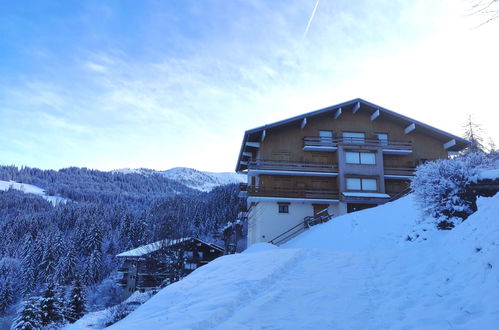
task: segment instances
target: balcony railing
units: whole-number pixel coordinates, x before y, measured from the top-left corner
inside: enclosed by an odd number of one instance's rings
[[[321,137],[304,137],[304,149],[310,149],[317,148],[317,150],[322,148],[326,150],[328,149],[335,150],[339,144],[354,145],[375,146],[379,146],[385,149],[392,149],[403,150],[412,149],[412,141],[385,140],[353,137],[339,137],[335,138]]]
[[[249,196],[273,197],[296,198],[303,198],[326,199],[339,199],[339,192],[334,190],[326,189],[310,189],[288,188],[280,188],[262,187],[248,186],[248,192]]]
[[[385,176],[414,176],[415,168],[416,167],[404,167],[392,166],[388,166],[384,168],[384,172]]]
[[[333,164],[322,163],[316,162],[298,162],[290,161],[268,160],[259,160],[248,163],[248,170],[258,170],[281,171],[311,172],[338,173],[338,166]]]

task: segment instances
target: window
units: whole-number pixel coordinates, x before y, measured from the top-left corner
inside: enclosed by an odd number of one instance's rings
[[[377,183],[376,179],[367,179],[363,178],[362,180],[361,178],[362,190],[371,191],[376,191],[377,189]]]
[[[347,178],[346,181],[346,186],[347,190],[361,190],[361,179],[359,178]]]
[[[289,213],[289,203],[278,203],[278,212],[281,213]]]
[[[388,134],[386,133],[378,133],[376,134],[380,143],[380,145],[388,145]]]
[[[371,191],[376,191],[377,189],[377,180],[375,179],[361,178],[347,178],[346,181],[346,186],[347,190],[352,190]]]
[[[197,265],[194,263],[185,263],[184,268],[185,269],[189,270],[193,270],[197,268]]]
[[[346,163],[351,164],[367,164],[371,165],[376,164],[375,157],[375,153],[369,152],[346,152]]]
[[[333,141],[333,131],[324,130],[320,130],[319,133],[320,141],[324,143],[332,143]]]
[[[343,132],[343,139],[344,143],[364,143],[365,135],[364,133],[354,132]]]

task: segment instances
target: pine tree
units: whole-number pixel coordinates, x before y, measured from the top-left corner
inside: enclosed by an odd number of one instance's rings
[[[93,250],[91,254],[87,259],[87,260],[84,279],[86,284],[94,284],[98,282],[101,278],[100,277],[102,265],[102,255],[101,251],[97,250]]]
[[[81,281],[77,279],[71,292],[68,303],[66,309],[66,318],[70,323],[74,323],[77,320],[83,316],[86,310],[85,305],[86,304],[82,286]]]
[[[6,310],[9,305],[13,303],[14,298],[14,294],[10,285],[6,280],[0,278],[0,314],[1,314]]]
[[[21,256],[22,267],[21,276],[24,284],[23,287],[23,293],[29,293],[33,291],[36,285],[37,281],[37,258],[35,245],[36,243],[31,235],[26,235],[23,242]]]
[[[55,306],[58,312],[60,317],[60,321],[63,322],[65,319],[67,313],[66,312],[66,308],[65,287],[63,286],[59,286],[55,291]]]
[[[14,320],[12,324],[12,329],[21,330],[33,330],[42,328],[41,317],[41,312],[40,312],[37,299],[35,297],[31,297],[26,300],[18,314],[18,315]]]
[[[466,151],[473,153],[480,152],[484,152],[485,149],[483,144],[484,142],[482,135],[483,135],[483,131],[480,125],[473,121],[471,114],[469,114],[466,122],[463,126],[464,130],[464,138],[471,142],[469,147]]]
[[[54,277],[54,281],[57,283],[66,285],[71,283],[74,279],[76,273],[77,263],[76,253],[75,248],[72,243],[68,248],[66,254],[60,257],[57,264],[55,271]]]
[[[61,310],[59,310],[56,299],[54,287],[51,283],[46,289],[43,294],[42,298],[40,300],[40,310],[42,315],[41,318],[41,322],[43,326],[49,325],[51,323],[63,321],[62,320]]]

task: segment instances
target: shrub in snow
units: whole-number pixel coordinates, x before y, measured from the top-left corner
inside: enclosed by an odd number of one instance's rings
[[[120,303],[122,291],[122,288],[117,285],[118,274],[112,274],[114,275],[105,279],[100,283],[92,286],[87,287],[85,294],[87,301],[87,307],[89,311],[95,311],[105,309]]]
[[[125,301],[117,305],[107,309],[108,313],[106,320],[103,322],[106,327],[111,325],[126,317],[129,314],[137,308],[151,297],[153,293],[151,291],[142,293],[137,291]]]
[[[129,314],[137,307],[132,304],[126,303],[124,302],[110,308],[109,309],[109,315],[107,320],[105,324],[106,327],[111,325],[126,317]]]
[[[411,183],[411,187],[423,212],[439,220],[438,229],[450,229],[454,227],[455,223],[464,220],[476,210],[476,196],[468,192],[466,188],[470,181],[479,171],[489,165],[490,161],[483,153],[470,153],[460,157],[429,162],[418,167],[416,171],[414,179]]]

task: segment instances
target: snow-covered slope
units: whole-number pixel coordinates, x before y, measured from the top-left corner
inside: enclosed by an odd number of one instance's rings
[[[315,227],[279,248],[264,243],[252,246],[245,253],[222,257],[200,268],[184,279],[165,288],[130,315],[114,325],[114,329],[496,329],[499,322],[499,195],[489,198],[479,198],[478,203],[479,210],[452,231],[437,231],[426,227],[419,217],[410,196],[385,205],[336,218],[325,224]],[[415,232],[422,233],[415,240],[406,239]]]
[[[178,182],[188,187],[202,191],[208,192],[218,186],[236,183],[246,182],[246,176],[247,175],[229,172],[219,172],[221,173],[199,171],[191,168],[177,167],[163,171],[158,171],[147,169],[123,169],[113,171],[126,174],[133,173],[145,175],[155,174],[161,174],[167,178]]]
[[[246,175],[228,172],[221,173],[205,172],[199,171],[191,168],[177,167],[161,172],[165,177],[179,182],[191,188],[203,191],[211,191],[214,187],[235,183],[246,182]]]
[[[45,199],[55,205],[61,202],[65,202],[68,200],[59,196],[50,196],[46,194],[44,189],[34,185],[22,183],[18,183],[13,181],[6,181],[0,180],[0,190],[7,191],[5,190],[14,189],[19,190],[25,193],[29,193],[37,195]]]

